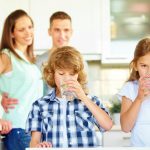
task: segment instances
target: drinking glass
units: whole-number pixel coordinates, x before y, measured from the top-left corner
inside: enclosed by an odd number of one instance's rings
[[[74,92],[68,90],[69,88],[69,87],[66,82],[66,80],[61,80],[60,83],[60,89],[61,95],[63,99],[67,99],[69,101],[73,101],[75,97],[76,97]]]
[[[150,75],[148,75],[144,78],[148,84],[149,82],[150,84]],[[148,92],[149,93],[150,92],[150,88],[146,88],[145,90],[146,94]],[[150,98],[150,95],[149,94],[144,96],[146,96],[146,98]]]

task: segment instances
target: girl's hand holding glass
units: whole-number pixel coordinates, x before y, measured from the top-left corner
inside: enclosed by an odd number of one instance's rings
[[[150,74],[147,74],[144,78],[145,82],[145,86],[144,93],[145,96],[150,96]]]
[[[145,75],[145,76],[140,78],[139,81],[139,88],[138,97],[143,99],[143,101],[145,97],[150,96],[150,75]]]

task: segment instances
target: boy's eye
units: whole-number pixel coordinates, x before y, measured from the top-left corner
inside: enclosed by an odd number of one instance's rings
[[[65,73],[59,73],[59,75],[63,75]]]
[[[141,65],[143,68],[147,66],[145,65]]]
[[[73,76],[76,74],[74,73],[69,74],[72,76]]]

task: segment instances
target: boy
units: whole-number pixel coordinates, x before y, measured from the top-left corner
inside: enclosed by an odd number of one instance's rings
[[[97,97],[88,95],[86,84],[86,75],[84,71],[84,66],[82,57],[80,53],[74,48],[69,46],[58,48],[52,53],[48,61],[43,70],[44,78],[48,85],[54,88],[48,95],[43,97],[35,102],[29,115],[27,120],[26,129],[27,132],[31,132],[32,137],[31,140],[30,147],[89,147],[98,146],[98,140],[96,136],[95,125],[102,131],[109,130],[112,126],[112,121],[103,105]],[[65,81],[69,92],[73,92],[76,96],[72,101],[68,101],[68,100],[62,97],[61,90],[61,82],[64,78],[68,80]]]

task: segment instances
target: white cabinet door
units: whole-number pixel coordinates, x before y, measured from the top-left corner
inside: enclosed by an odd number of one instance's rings
[[[28,12],[29,12],[29,0],[0,0],[0,38],[1,36],[1,35],[3,27],[4,21],[9,14],[13,11],[17,9],[22,9]]]
[[[146,36],[149,36],[150,32],[150,15],[149,17],[150,11],[150,1],[148,0],[141,1],[137,0],[103,0],[103,5],[102,9],[103,13],[103,22],[102,20],[103,35],[102,44],[103,42],[102,55],[102,63],[107,64],[129,64],[133,57],[135,48],[139,40]]]
[[[73,28],[73,36],[71,41],[71,45],[75,47],[83,53],[85,54],[89,53],[91,54],[95,53],[100,54],[101,46],[101,0],[42,0],[44,1],[38,0],[31,0],[30,3],[30,13],[32,18],[33,18],[35,26],[35,48],[38,49],[49,49],[51,46],[51,39],[48,35],[47,31],[49,26],[49,17],[56,11],[64,11],[68,13],[72,18]]]

